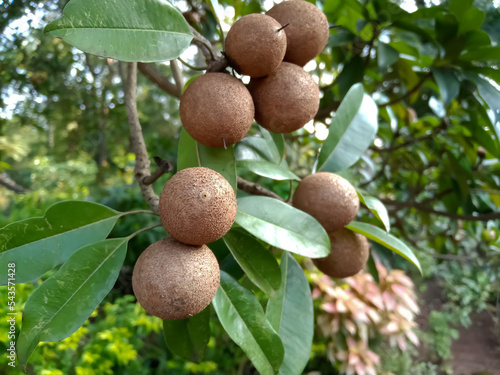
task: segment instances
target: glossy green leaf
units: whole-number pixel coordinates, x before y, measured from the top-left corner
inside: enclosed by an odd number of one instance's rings
[[[124,61],[135,61],[148,62],[170,60],[177,58],[189,45],[193,37],[188,24],[180,12],[166,0],[145,0],[141,1],[129,0],[71,0],[64,9],[62,17],[47,25],[44,32],[52,36],[59,37],[68,43],[85,52],[100,56],[113,58]]]
[[[235,157],[237,161],[244,160],[249,160],[268,161],[278,165],[281,159],[277,151],[276,147],[269,147],[269,141],[261,137],[254,137],[245,138],[236,144],[235,151]]]
[[[16,283],[25,283],[36,279],[49,270],[63,263],[77,250],[82,247],[106,238],[111,231],[119,217],[121,213],[99,204],[80,201],[66,201],[55,204],[48,209],[44,217],[32,218],[10,224],[0,229],[0,268],[7,269],[7,263],[16,263]],[[0,285],[7,285],[7,273],[0,273]]]
[[[216,295],[212,302],[219,319],[223,327],[234,342],[241,347],[257,370],[262,375],[271,375],[276,373],[282,363],[284,354],[284,349],[283,344],[280,338],[266,318],[262,307],[254,294],[247,289],[238,284],[236,280],[223,271],[221,271],[221,283]]]
[[[398,254],[412,263],[422,274],[422,270],[418,260],[415,256],[410,248],[404,243],[402,241],[381,229],[375,226],[370,224],[352,221],[346,228],[363,235],[377,243]]]
[[[17,352],[20,363],[24,366],[39,342],[44,341],[54,342],[64,339],[76,331],[92,313],[107,295],[116,282],[126,254],[128,238],[117,238],[104,240],[82,248],[74,253],[62,267],[51,277],[32,293],[25,305],[21,330],[17,342]]]
[[[222,175],[231,185],[236,192],[237,186],[236,164],[234,152],[234,146],[230,146],[226,149],[222,148],[214,148],[205,146],[195,141],[187,132],[183,127],[181,134],[178,151],[177,168],[180,170],[187,168],[202,166],[216,171]]]
[[[446,106],[450,104],[453,99],[457,97],[460,91],[460,83],[458,79],[451,68],[443,68],[433,67],[432,70],[433,75],[439,87],[440,94],[442,99]]]
[[[245,272],[249,279],[258,287],[269,296],[273,296],[280,287],[281,281],[281,274],[279,266],[275,258],[256,240],[252,237],[240,231],[230,230],[224,237],[224,241],[238,263]]]
[[[383,71],[396,62],[399,58],[399,53],[396,49],[389,45],[384,43],[379,43],[377,51],[377,57],[378,65],[379,69]]]
[[[225,243],[223,238],[206,245],[212,250],[218,261],[221,270],[222,270],[229,274],[234,278],[238,280],[242,278],[245,274]]]
[[[489,152],[496,157],[500,159],[500,145],[495,137],[489,134],[479,123],[467,122],[463,122],[462,125],[469,129],[473,138],[478,142],[478,144],[485,148]]]
[[[267,141],[269,148],[273,155],[273,159],[280,163],[283,158],[285,149],[285,143],[283,134],[275,133],[271,132],[259,125],[259,128],[263,138]]]
[[[478,61],[483,62],[487,61],[500,62],[500,46],[486,46],[471,50],[461,55],[460,59],[464,61]]]
[[[210,339],[210,305],[201,312],[187,319],[173,320],[163,320],[163,326],[165,341],[168,348],[171,352],[188,361],[198,363],[202,361],[207,346]]]
[[[237,166],[248,170],[258,175],[276,180],[295,180],[300,181],[300,178],[290,171],[287,167],[270,162],[262,160],[242,160],[237,162]]]
[[[322,147],[318,159],[317,170],[322,171],[337,172],[352,166],[363,154],[369,146],[377,133],[378,127],[378,121],[377,117],[378,111],[376,104],[370,96],[364,94],[364,90],[362,84],[356,84],[349,91],[343,100],[330,126],[329,134]]]
[[[365,205],[375,216],[384,226],[387,232],[391,231],[390,230],[390,222],[388,213],[386,208],[384,204],[378,199],[372,196],[367,195],[357,191],[359,198],[361,203]]]
[[[294,253],[312,258],[317,258],[326,257],[330,252],[330,243],[328,235],[325,230],[315,218],[285,203],[273,198],[256,196],[251,196],[238,199],[238,211],[235,222],[256,237],[271,245]]]
[[[281,258],[281,271],[282,277],[281,286],[276,297],[271,298],[268,302],[266,312],[266,316],[273,327],[279,334],[284,344],[285,352],[283,363],[280,368],[279,374],[288,375],[301,375],[309,359],[314,331],[314,312],[312,298],[309,284],[303,270],[294,258],[288,252],[284,252]]]

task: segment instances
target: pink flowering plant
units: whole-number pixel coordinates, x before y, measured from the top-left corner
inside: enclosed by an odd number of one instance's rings
[[[379,276],[378,284],[370,273],[363,271],[356,275],[347,279],[335,280],[318,272],[310,274],[314,284],[313,298],[321,301],[317,318],[318,325],[321,333],[327,341],[327,355],[331,362],[337,367],[341,373],[362,375],[379,374],[380,359],[370,346],[376,340],[387,341],[390,346],[397,347],[402,351],[406,351],[409,345],[419,346],[419,340],[415,332],[417,325],[414,319],[419,312],[413,282],[403,271],[394,269],[389,271],[377,260],[375,261]]]

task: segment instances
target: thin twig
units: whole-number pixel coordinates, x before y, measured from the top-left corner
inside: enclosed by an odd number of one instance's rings
[[[173,163],[168,160],[157,157],[154,157],[155,163],[156,163],[158,167],[152,175],[144,177],[143,182],[144,184],[149,185],[153,184],[156,180],[164,174],[171,172],[174,168]]]
[[[151,166],[141,127],[138,116],[136,97],[137,87],[137,63],[132,62],[127,64],[127,77],[124,90],[125,92],[126,108],[130,131],[132,148],[136,158],[136,162],[134,170],[135,177],[139,183],[142,195],[148,205],[154,212],[158,212],[159,198],[151,186],[143,183],[143,179],[150,175],[150,170]]]
[[[256,183],[248,181],[238,176],[237,181],[237,185],[238,189],[242,190],[250,194],[262,196],[266,196],[277,199],[281,201],[286,201],[275,193],[267,189]]]
[[[500,212],[494,212],[486,214],[473,215],[459,214],[447,212],[440,211],[436,210],[431,207],[424,204],[419,203],[415,202],[404,202],[385,199],[381,199],[382,203],[391,206],[398,208],[412,208],[422,212],[426,212],[435,215],[449,218],[453,220],[476,221],[484,221],[495,220],[500,219]]]
[[[180,99],[180,94],[177,89],[177,86],[169,81],[167,77],[166,77],[159,71],[155,68],[153,64],[147,63],[138,63],[138,67],[142,74],[152,82],[154,83],[161,89],[170,95]]]
[[[380,104],[379,107],[384,107],[392,105],[398,103],[403,100],[407,98],[420,89],[420,88],[428,78],[433,74],[430,70],[429,72],[424,75],[421,79],[415,86],[400,97],[392,100],[386,103]]]
[[[162,226],[162,224],[158,223],[160,224],[155,224],[148,227],[143,228],[131,234],[128,238],[131,239],[139,234],[148,230],[156,228]]]
[[[383,148],[378,148],[373,146],[369,146],[371,150],[379,152],[390,152],[398,150],[398,149],[407,147],[413,144],[433,137],[441,132],[447,128],[447,121],[443,120],[440,125],[433,129],[431,132],[419,137],[413,138],[408,140],[403,143],[391,147]]]
[[[182,58],[178,57],[177,59],[184,65],[190,69],[192,70],[199,71],[203,71],[208,69],[208,67],[197,67],[190,64],[183,60]]]

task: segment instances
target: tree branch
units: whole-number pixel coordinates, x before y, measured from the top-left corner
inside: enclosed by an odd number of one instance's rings
[[[184,86],[184,80],[182,71],[178,64],[177,60],[171,60],[170,62],[170,66],[174,80],[174,81],[176,85],[177,93],[176,97],[181,97]]]
[[[250,194],[269,197],[277,199],[281,201],[285,200],[275,193],[267,189],[256,183],[248,181],[238,176],[237,181],[237,185],[238,189],[242,190]]]
[[[449,218],[453,220],[476,221],[484,221],[495,220],[500,219],[500,212],[494,212],[486,214],[472,215],[464,215],[446,212],[436,210],[431,207],[425,205],[420,203],[414,202],[403,202],[385,199],[381,199],[382,203],[391,206],[398,208],[413,208],[422,212],[426,212],[435,215]]]
[[[151,185],[145,184],[144,179],[150,176],[150,169],[151,167],[149,157],[142,132],[142,128],[138,116],[136,97],[137,85],[137,63],[128,63],[127,78],[124,89],[125,93],[126,107],[131,137],[131,142],[134,153],[136,157],[136,162],[134,170],[134,174],[140,186],[142,195],[148,205],[154,212],[158,212],[159,198],[156,194]]]
[[[143,183],[147,185],[151,185],[152,184],[159,178],[164,174],[168,173],[172,171],[174,167],[173,163],[168,160],[160,158],[161,157],[154,157],[155,162],[158,166],[154,173],[152,175],[144,177],[143,179]]]
[[[379,107],[384,107],[392,105],[398,103],[412,95],[413,93],[417,92],[427,79],[433,74],[430,70],[429,72],[424,75],[421,79],[415,86],[400,97],[392,100],[386,103],[380,104]]]
[[[0,185],[1,185],[14,192],[18,194],[25,194],[29,192],[29,190],[19,185],[14,181],[8,177],[4,175],[0,174]]]
[[[138,63],[138,67],[142,74],[152,82],[154,83],[161,89],[170,95],[180,99],[180,93],[177,88],[176,84],[171,83],[162,73],[155,68],[153,64],[149,63]]]
[[[431,132],[426,134],[419,137],[413,138],[408,140],[403,143],[391,147],[383,148],[378,148],[373,146],[369,146],[371,150],[379,152],[390,152],[395,151],[401,148],[404,148],[408,146],[426,139],[431,138],[447,128],[448,124],[447,121],[443,120],[440,125],[434,128]]]

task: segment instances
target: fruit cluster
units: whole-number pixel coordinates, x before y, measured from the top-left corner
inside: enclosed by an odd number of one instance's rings
[[[272,132],[285,133],[297,130],[314,118],[319,106],[319,88],[315,81],[302,67],[322,51],[328,39],[329,29],[326,17],[318,8],[304,0],[289,0],[275,6],[265,14],[250,14],[239,19],[228,32],[225,45],[225,55],[231,67],[239,73],[251,77],[248,88],[238,79],[227,73],[207,73],[195,79],[184,92],[180,104],[180,117],[186,131],[198,142],[209,147],[228,147],[245,137],[255,118],[256,122]],[[137,299],[147,312],[163,319],[184,319],[199,313],[211,302],[219,287],[220,273],[217,260],[206,244],[222,238],[234,223],[237,208],[235,192],[229,183],[218,173],[208,168],[198,167],[181,170],[168,181],[160,195],[159,210],[162,223],[170,236],[151,245],[138,258],[133,272],[132,285]],[[332,244],[332,253],[329,257],[314,261],[319,269],[333,277],[347,277],[359,272],[366,262],[368,255],[368,243],[366,238],[343,228],[355,217],[359,208],[359,200],[355,189],[342,177],[329,173],[316,173],[301,181],[294,195],[293,205],[315,217],[329,233]]]
[[[188,87],[181,98],[180,107],[180,115],[182,123],[187,132],[198,142],[208,147],[226,147],[240,141],[248,132],[255,118],[256,122],[270,131],[278,133],[289,133],[302,127],[315,117],[319,107],[320,92],[315,80],[301,67],[321,52],[327,43],[329,32],[329,26],[325,15],[315,5],[303,0],[289,0],[276,5],[265,14],[251,14],[241,17],[229,30],[225,43],[225,55],[230,66],[238,73],[252,77],[247,88],[239,79],[226,73],[207,73],[195,79]]]
[[[237,208],[235,191],[225,178],[215,171],[202,167],[182,169],[167,182],[160,195],[159,210],[162,223],[170,236],[152,244],[140,255],[133,270],[132,285],[137,300],[148,313],[164,319],[184,319],[199,313],[210,304],[218,289],[220,281],[220,272],[218,262],[215,256],[206,244],[221,238],[228,232],[234,222]]]
[[[293,196],[293,206],[313,216],[325,229],[329,235],[331,244],[331,252],[326,258],[312,259],[317,268],[327,275],[336,278],[343,278],[353,276],[363,269],[369,257],[369,243],[365,236],[352,232],[344,227],[356,217],[360,202],[355,188],[345,179],[337,174],[326,172],[320,172],[305,177],[299,184]]]

